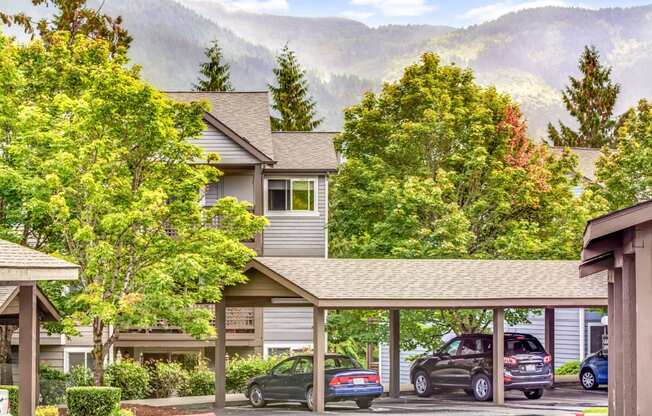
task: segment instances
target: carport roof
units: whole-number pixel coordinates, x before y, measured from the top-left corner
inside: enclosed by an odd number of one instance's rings
[[[44,280],[74,280],[78,278],[78,274],[79,266],[23,246],[4,240],[0,240],[0,282],[22,282]]]
[[[607,272],[599,273],[588,279],[578,279],[579,261],[531,260],[418,260],[396,259],[338,259],[316,258],[258,257],[249,264],[248,270],[254,269],[317,306],[335,308],[355,307],[362,308],[384,307],[411,308],[444,307],[486,308],[491,307],[602,306],[607,304]]]

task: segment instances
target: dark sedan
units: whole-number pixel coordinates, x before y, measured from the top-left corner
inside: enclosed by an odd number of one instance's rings
[[[265,406],[268,402],[279,401],[285,402],[292,401],[304,403],[311,411],[313,406],[313,357],[309,355],[301,355],[286,359],[274,367],[269,374],[253,378],[248,382],[246,394],[252,406],[259,408]],[[363,369],[354,359],[343,355],[327,355],[325,359],[326,387],[326,402],[350,400],[355,401],[359,408],[365,409],[370,407],[373,399],[378,397],[384,392],[377,372]]]

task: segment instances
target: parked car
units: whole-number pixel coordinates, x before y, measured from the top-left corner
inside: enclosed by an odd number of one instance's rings
[[[411,381],[418,395],[424,397],[432,396],[434,388],[460,388],[480,402],[489,400],[493,397],[492,366],[492,335],[482,334],[472,334],[454,338],[444,345],[438,352],[418,358],[413,363],[410,370]],[[504,381],[506,390],[521,390],[528,399],[538,399],[543,396],[544,388],[552,386],[553,381],[552,358],[536,338],[527,334],[505,333]]]
[[[602,351],[597,353],[589,356],[581,363],[579,376],[580,382],[584,389],[591,390],[597,389],[601,385],[608,384],[608,355]]]
[[[250,380],[247,385],[246,394],[252,406],[259,408],[265,406],[268,402],[281,401],[294,401],[304,403],[311,411],[313,407],[313,355],[299,355],[285,360],[276,365],[268,374],[256,377]],[[350,357],[342,355],[326,355],[325,360],[326,386],[326,395],[325,400],[329,402],[351,400],[355,401],[359,408],[365,409],[370,407],[374,398],[378,397],[384,392],[377,371],[363,369],[357,361]]]

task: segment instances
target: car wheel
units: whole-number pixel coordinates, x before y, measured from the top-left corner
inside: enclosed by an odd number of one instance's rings
[[[306,401],[305,403],[307,408],[311,411],[313,411],[314,406],[313,397],[313,387],[309,387],[306,393]]]
[[[357,399],[356,402],[357,406],[361,409],[366,409],[370,408],[372,403],[372,399]]]
[[[535,400],[539,399],[543,396],[544,390],[542,389],[537,389],[533,390],[526,390],[523,392],[527,399],[531,400]]]
[[[249,393],[249,400],[251,404],[254,408],[261,408],[266,406],[266,402],[264,399],[263,390],[257,385],[255,385],[250,388]]]
[[[431,381],[429,377],[425,371],[420,370],[415,374],[414,381],[414,389],[418,396],[423,397],[429,397],[433,394]]]
[[[474,390],[472,389],[464,389],[465,394],[472,397],[474,396]]]
[[[582,385],[584,389],[589,390],[593,390],[598,388],[596,377],[592,370],[588,369],[586,369],[581,372],[580,379]]]
[[[483,374],[477,374],[472,378],[473,395],[476,401],[489,401],[492,397],[492,385],[491,381],[487,375]]]

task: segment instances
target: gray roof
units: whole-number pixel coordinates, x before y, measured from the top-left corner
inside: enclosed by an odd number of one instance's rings
[[[502,304],[538,306],[551,304],[563,306],[595,306],[606,303],[607,295],[606,272],[580,280],[578,272],[580,261],[471,260],[343,259],[310,258],[257,257],[251,266],[263,272],[266,267],[320,301],[356,301],[358,306],[374,306],[373,300],[388,303],[392,301],[403,301],[405,305],[446,305],[453,301],[459,301],[459,307]],[[321,302],[320,306],[327,306],[329,302]],[[264,267],[256,267],[256,262]]]
[[[208,101],[211,106],[210,113],[216,118],[249,142],[260,151],[269,157],[275,160],[272,140],[268,93],[264,92],[166,92],[170,97],[182,102],[201,101]]]
[[[579,148],[575,147],[573,148],[569,148],[571,152],[577,156],[578,160],[578,165],[577,167],[580,174],[586,179],[592,182],[596,180],[595,170],[596,172],[596,164],[601,154],[601,150],[593,148]],[[561,155],[565,148],[563,147],[553,147],[552,150],[556,155]]]
[[[79,266],[23,246],[0,239],[0,281],[20,281],[43,280],[68,280],[77,279]]]
[[[334,137],[339,133],[333,132],[273,132],[274,158],[278,161],[271,169],[296,170],[308,170],[333,171],[337,169],[337,158],[333,142]]]

